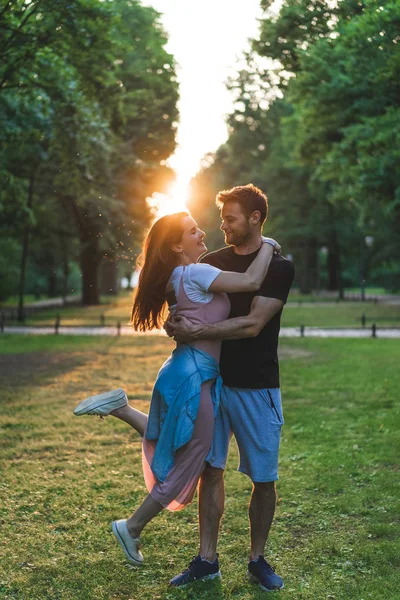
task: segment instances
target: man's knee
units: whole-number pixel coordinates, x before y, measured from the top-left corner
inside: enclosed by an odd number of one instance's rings
[[[253,493],[264,496],[275,496],[276,490],[275,481],[270,481],[272,482],[253,482]]]
[[[216,485],[223,482],[224,476],[224,470],[220,468],[213,467],[206,462],[206,466],[203,471],[201,478],[203,483],[212,485]]]

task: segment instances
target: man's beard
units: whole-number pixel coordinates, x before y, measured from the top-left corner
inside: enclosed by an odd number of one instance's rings
[[[240,233],[237,232],[229,234],[229,242],[226,234],[225,237],[225,242],[229,245],[240,246],[246,243],[251,240],[251,234],[250,232],[246,232]]]

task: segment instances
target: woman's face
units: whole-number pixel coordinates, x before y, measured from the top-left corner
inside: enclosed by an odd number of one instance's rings
[[[200,256],[206,252],[207,248],[203,241],[205,234],[203,231],[198,228],[197,224],[192,217],[188,216],[183,218],[183,234],[180,243],[177,245],[182,252],[182,262],[186,263],[189,262],[197,262]]]

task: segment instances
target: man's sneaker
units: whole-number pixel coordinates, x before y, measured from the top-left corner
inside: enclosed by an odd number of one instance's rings
[[[88,414],[93,415],[107,416],[112,411],[127,405],[127,397],[122,387],[109,392],[89,397],[82,401],[74,410],[74,414],[77,416]]]
[[[189,565],[189,567],[169,581],[170,585],[177,587],[181,587],[197,580],[204,580],[202,581],[213,579],[221,576],[219,568],[218,553],[213,563],[203,559],[199,555],[193,558]]]
[[[277,575],[267,561],[260,555],[257,560],[250,561],[248,565],[248,576],[251,581],[259,584],[262,589],[268,592],[284,588],[284,583],[281,577]]]

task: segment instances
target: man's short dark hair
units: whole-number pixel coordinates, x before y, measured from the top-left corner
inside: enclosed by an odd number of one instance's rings
[[[255,211],[259,211],[261,216],[260,222],[262,226],[268,215],[268,197],[258,188],[251,183],[243,186],[236,186],[228,190],[224,190],[218,193],[216,197],[216,204],[221,209],[226,203],[238,203],[241,207],[244,214],[248,217]]]

